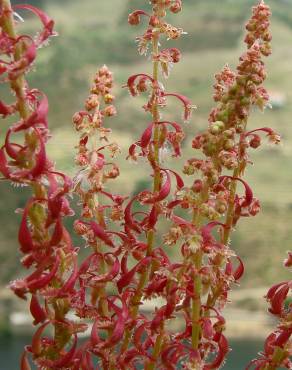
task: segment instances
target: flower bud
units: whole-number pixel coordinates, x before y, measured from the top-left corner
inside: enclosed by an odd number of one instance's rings
[[[176,0],[174,4],[170,7],[170,11],[176,14],[177,13],[179,13],[182,9],[182,4],[181,0]]]
[[[74,223],[73,228],[74,226],[74,231],[79,235],[83,235],[87,233],[89,229],[89,227],[82,222],[78,220],[75,220]]]
[[[99,77],[103,77],[104,76],[108,78],[112,78],[112,73],[111,73],[106,65],[103,65],[98,71],[98,75]]]
[[[116,108],[112,105],[108,105],[110,106],[105,107],[103,111],[103,113],[105,117],[109,117],[113,116],[117,114]]]
[[[78,154],[75,158],[75,163],[80,166],[84,166],[88,165],[89,162],[86,154]]]
[[[149,24],[150,26],[155,27],[159,26],[160,22],[159,18],[156,16],[154,15],[150,17]]]
[[[192,140],[192,148],[196,149],[200,149],[202,146],[201,137],[202,139],[201,135],[197,136]]]
[[[146,92],[148,88],[147,85],[147,79],[145,78],[140,78],[139,81],[136,86],[137,91],[141,93],[144,92]]]
[[[225,124],[221,121],[217,121],[211,124],[213,125],[210,126],[210,130],[211,134],[216,135],[217,135],[222,132],[225,126]]]
[[[258,199],[254,199],[252,203],[249,208],[249,213],[252,217],[253,216],[257,215],[260,210],[260,203]]]
[[[202,180],[198,179],[196,180],[195,180],[193,184],[191,189],[192,189],[193,192],[197,193],[201,192],[203,188],[203,184]]]
[[[98,95],[94,94],[91,94],[87,99],[85,103],[85,106],[86,110],[90,111],[91,110],[99,107],[99,100]]]
[[[229,150],[233,149],[234,147],[234,141],[230,139],[229,139],[225,141],[224,145],[224,149],[228,151]]]
[[[252,139],[249,142],[250,147],[254,149],[258,148],[261,144],[261,139],[259,135],[254,135]]]
[[[80,112],[76,112],[73,116],[72,121],[75,126],[75,129],[78,131],[82,129],[83,125],[83,121],[84,117]]]
[[[218,213],[223,214],[225,213],[227,209],[227,205],[226,202],[225,202],[219,201],[221,202],[217,202],[215,208]]]
[[[105,104],[109,104],[113,102],[115,98],[114,95],[108,93],[108,95],[107,93],[104,97],[104,100]]]
[[[284,260],[284,266],[287,267],[292,267],[292,252],[290,251],[288,252],[286,253],[288,253],[288,257]]]
[[[205,203],[201,205],[200,210],[203,216],[208,217],[209,213],[209,208],[208,204]]]
[[[128,23],[131,25],[138,25],[140,22],[140,18],[139,14],[135,13],[137,12],[132,12],[134,13],[129,14],[128,19]]]
[[[229,138],[234,138],[234,134],[235,134],[234,130],[228,129],[229,130],[225,130],[223,133],[224,137]]]
[[[246,30],[252,32],[256,30],[257,25],[255,20],[251,20],[247,23],[246,28]]]

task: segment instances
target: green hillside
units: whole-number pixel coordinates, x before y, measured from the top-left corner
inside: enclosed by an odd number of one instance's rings
[[[117,84],[116,91],[119,114],[112,124],[114,135],[118,139],[123,151],[122,157],[126,158],[127,148],[132,141],[138,138],[148,118],[141,110],[144,101],[143,96],[133,100],[122,87],[128,75],[149,70],[149,62],[137,55],[134,38],[142,29],[127,26],[127,11],[145,6],[146,0],[78,0],[63,1],[43,0],[42,4],[56,21],[59,37],[52,40],[50,47],[41,50],[35,72],[30,75],[30,83],[46,92],[50,100],[50,124],[54,137],[49,146],[50,154],[57,162],[59,167],[73,174],[75,170],[73,162],[76,137],[71,126],[71,115],[81,108],[89,87],[91,77],[97,67],[106,62],[114,72]],[[271,126],[283,135],[284,144],[278,148],[265,146],[253,156],[254,166],[249,169],[247,177],[257,195],[262,201],[262,213],[255,219],[243,220],[233,239],[233,246],[246,261],[247,271],[243,286],[266,285],[285,276],[285,272],[281,267],[283,258],[292,243],[292,126],[292,1],[284,0],[265,1],[272,6],[273,15],[274,52],[267,63],[269,74],[267,86],[272,93],[282,97],[283,106],[262,113],[254,113],[249,127]],[[185,143],[185,158],[194,155],[190,147],[191,138],[206,126],[208,113],[213,105],[212,96],[213,75],[227,62],[234,68],[243,49],[242,37],[244,24],[250,13],[250,6],[255,2],[248,0],[184,0],[184,11],[169,20],[189,33],[175,45],[184,51],[183,61],[175,67],[172,74],[165,84],[168,90],[178,91],[189,96],[198,107],[188,128],[189,138]],[[16,239],[16,229],[18,222],[13,210],[24,205],[25,191],[14,189],[7,184],[1,183],[0,216],[2,227],[0,238],[0,281],[6,284],[19,270],[18,254]],[[123,162],[121,179],[114,185],[116,189],[127,189],[135,191],[145,179],[146,169],[143,164],[139,167]],[[167,112],[174,117],[180,117],[178,106],[172,105]],[[25,27],[33,28],[39,25],[31,18]],[[1,138],[5,128],[2,123],[0,130]],[[177,161],[176,167],[181,168],[181,162]]]

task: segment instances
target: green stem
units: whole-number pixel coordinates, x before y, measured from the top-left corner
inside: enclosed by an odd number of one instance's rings
[[[106,283],[100,283],[98,287],[93,287],[91,294],[91,301],[94,306],[97,302],[97,298],[99,300],[98,305],[99,311],[101,315],[106,317],[109,313],[108,306],[106,298]],[[100,210],[100,202],[99,198],[98,193],[92,193],[91,196],[91,202],[88,202],[90,208],[91,208],[93,216],[97,223],[102,225],[105,229],[106,225],[103,213]],[[95,153],[98,147],[97,140],[98,132],[95,128],[92,130],[91,141],[92,153]],[[106,273],[106,266],[105,262],[102,257],[97,272],[102,275]],[[97,242],[93,249],[95,253],[99,253],[103,254],[102,252],[103,246],[101,242]]]
[[[225,226],[222,239],[222,243],[225,245],[228,243],[232,229],[233,221],[234,217],[235,201],[237,186],[237,181],[233,180],[231,183],[230,188],[230,195],[228,203],[228,207],[227,211],[226,216]],[[233,173],[232,177],[238,177],[239,173],[239,168],[236,168]]]
[[[202,282],[201,277],[197,272],[202,266],[202,253],[200,249],[193,257],[193,262],[195,266],[196,270],[194,278],[194,289],[192,301],[192,346],[195,350],[198,349],[201,329],[200,321],[201,307]]]
[[[153,359],[154,360],[147,364],[146,363],[145,370],[152,370],[155,368],[156,360],[158,359],[161,349],[163,343],[164,329],[164,324],[163,322],[161,323],[160,332],[155,341],[155,343],[152,355]]]
[[[159,120],[159,114],[158,105],[154,104],[152,115],[153,120],[154,124],[154,161],[156,165],[154,177],[154,182],[153,191],[158,192],[161,186],[161,177],[159,165],[159,147],[160,129],[157,123]],[[155,343],[153,351],[152,356],[154,360],[146,364],[145,370],[153,370],[160,353],[163,342],[164,332],[164,323],[162,323],[160,328],[160,332],[157,337]],[[159,33],[153,37],[153,55],[157,55],[159,52]],[[153,78],[157,83],[158,79],[159,69],[159,65],[158,61],[153,61]],[[154,231],[150,230],[148,234],[153,235],[153,239],[151,245],[148,244],[148,248],[147,253],[148,255],[152,252],[154,236]]]
[[[203,255],[202,251],[198,250],[192,257],[192,260],[196,270],[194,278],[194,295],[192,299],[192,346],[195,350],[198,349],[201,330],[200,320],[201,310],[201,301],[202,285],[202,281],[201,276],[197,272],[202,268]],[[208,199],[209,189],[207,182],[204,187],[197,205],[197,209],[194,210],[193,215],[193,219],[192,223],[198,230],[201,225],[203,221],[203,218],[199,211],[200,205],[204,203]]]
[[[154,135],[153,133],[154,141],[154,160],[155,166],[154,170],[153,193],[158,192],[161,186],[161,178],[159,166],[159,141],[160,131],[159,126],[157,123],[159,119],[159,112],[158,105],[155,103],[152,111],[152,119],[154,123]],[[132,318],[135,319],[137,316],[139,309],[139,304],[141,301],[143,294],[143,290],[147,281],[149,269],[145,268],[145,270],[142,274],[140,278],[136,292],[133,298],[132,297],[130,312]],[[154,231],[150,229],[147,233],[147,256],[151,255],[153,249],[154,241]],[[121,354],[128,348],[131,336],[131,329],[126,329],[124,340],[121,347]],[[152,77],[154,81],[158,82],[159,69],[159,65],[158,61],[153,61],[153,70]],[[159,51],[159,33],[153,37],[153,54],[157,55]],[[155,102],[155,93],[153,90],[152,100]],[[159,353],[158,344],[160,348],[160,339],[157,344],[155,344]],[[151,367],[147,368],[147,364],[145,369],[149,370],[153,368]]]
[[[284,350],[280,347],[276,347],[274,350],[274,352],[272,358],[272,363],[267,365],[266,366],[264,370],[274,370],[278,369],[285,358],[288,357],[288,352]]]

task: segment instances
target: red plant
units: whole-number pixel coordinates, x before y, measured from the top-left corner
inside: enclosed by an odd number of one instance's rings
[[[222,366],[229,351],[228,341],[224,334],[225,324],[223,313],[231,286],[239,281],[244,272],[243,262],[230,247],[231,233],[241,217],[255,216],[261,207],[243,176],[249,161],[248,148],[257,149],[261,143],[261,132],[277,145],[281,138],[271,129],[266,127],[248,131],[247,124],[253,107],[264,109],[270,99],[263,85],[266,75],[263,57],[270,55],[269,7],[260,1],[246,27],[246,51],[241,57],[235,73],[227,66],[215,76],[214,99],[216,107],[210,112],[208,128],[193,139],[192,146],[199,153],[185,163],[182,173],[193,178],[191,187],[186,185],[182,175],[165,165],[162,153],[167,149],[173,157],[181,156],[181,144],[185,136],[182,122],[162,119],[162,112],[175,98],[182,107],[182,121],[188,122],[195,107],[188,98],[176,92],[167,92],[159,79],[169,75],[172,65],[180,61],[181,53],[177,48],[161,48],[161,39],[178,39],[184,32],[164,21],[168,12],[177,13],[182,9],[182,0],[151,0],[152,13],[137,10],[129,14],[128,22],[135,26],[146,20],[146,31],[137,38],[139,54],[149,53],[152,61],[152,75],[141,72],[129,77],[126,86],[133,97],[147,92],[148,99],[143,107],[150,118],[139,139],[130,146],[128,158],[138,162],[142,158],[148,162],[153,186],[132,196],[113,194],[108,186],[109,180],[119,177],[119,169],[113,158],[119,151],[118,145],[109,141],[111,130],[107,125],[108,118],[117,115],[114,103],[112,74],[105,65],[97,71],[84,109],[73,116],[74,127],[80,134],[76,164],[81,168],[72,181],[65,175],[57,171],[47,156],[45,146],[49,136],[47,122],[48,104],[46,96],[37,89],[30,89],[25,78],[35,59],[39,48],[53,35],[54,21],[31,5],[19,5],[12,9],[9,0],[0,0],[1,52],[3,57],[0,61],[1,82],[9,84],[15,95],[15,103],[9,104],[0,100],[0,112],[3,117],[18,115],[18,120],[9,127],[0,152],[0,171],[7,180],[31,187],[32,195],[23,210],[19,233],[20,250],[24,255],[21,264],[34,270],[27,277],[11,282],[11,289],[21,298],[31,297],[30,310],[37,329],[21,358],[21,370],[30,369],[28,354],[39,369],[94,369],[97,363],[98,369],[135,369],[137,365],[147,369],[217,369]],[[263,356],[250,364],[259,369],[275,369],[282,365],[291,368],[289,359],[291,328],[291,306],[283,307],[292,283],[284,282],[272,287],[267,296],[271,304],[271,313],[281,318],[280,327],[267,339]],[[73,215],[67,196],[72,191],[78,195],[82,208],[81,214],[74,222],[74,231],[83,238],[90,252],[78,267],[77,260],[78,249],[72,246],[70,235],[63,224],[63,218]],[[14,10],[31,10],[41,21],[43,28],[35,38],[17,34],[17,22],[14,18]],[[161,302],[149,316],[143,312],[143,302],[159,297]],[[173,332],[170,324],[179,318],[185,322],[181,331]],[[83,344],[78,344],[78,334],[90,328],[90,336]],[[170,248],[181,250],[180,259],[173,262],[169,255]],[[167,232],[160,238],[162,221],[168,225]],[[285,265],[291,265],[290,255]],[[53,328],[53,336],[49,335],[49,328]],[[244,192],[238,192],[239,185]]]
[[[267,292],[266,298],[270,305],[269,312],[277,318],[278,318],[279,322],[276,329],[266,338],[264,345],[264,351],[259,354],[259,358],[252,360],[246,369],[251,369],[252,367],[256,370],[264,369],[265,370],[275,370],[279,368],[283,368],[292,369],[291,353],[291,343],[292,327],[291,323],[292,317],[292,307],[291,296],[292,284],[292,280],[286,281],[273,285]],[[291,252],[288,252],[288,257],[284,262],[284,266],[290,269],[292,264],[291,257]]]
[[[34,320],[33,325],[40,325],[33,336],[31,345],[27,346],[21,360],[21,369],[30,369],[26,354],[31,354],[38,368],[58,368],[67,367],[74,357],[77,341],[77,333],[84,330],[84,327],[67,319],[67,315],[70,310],[78,276],[77,251],[72,245],[70,236],[63,223],[63,218],[73,215],[67,197],[71,187],[71,179],[57,171],[47,156],[45,146],[49,136],[47,121],[48,103],[46,96],[40,91],[29,87],[24,76],[30,70],[38,51],[54,33],[53,29],[54,23],[47,15],[33,6],[19,5],[12,9],[9,1],[3,0],[0,3],[1,47],[1,82],[9,84],[15,96],[15,102],[8,104],[1,100],[1,113],[4,117],[18,114],[16,122],[10,125],[3,145],[0,150],[0,171],[5,178],[14,183],[31,188],[32,194],[23,211],[18,237],[21,252],[23,253],[22,264],[25,268],[34,270],[24,278],[13,281],[9,286],[22,300],[31,295],[30,311]],[[41,21],[42,29],[35,38],[25,35],[17,35],[15,27],[14,10],[23,9],[33,12]],[[48,327],[53,327],[54,331],[53,337],[43,334]],[[73,343],[70,349],[66,349],[72,337]]]

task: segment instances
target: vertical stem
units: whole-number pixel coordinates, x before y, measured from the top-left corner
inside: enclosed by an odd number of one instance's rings
[[[154,161],[155,165],[154,172],[153,193],[157,192],[160,188],[161,180],[159,164],[159,137],[160,133],[159,126],[157,123],[159,119],[159,112],[157,103],[155,95],[155,91],[153,91],[152,98],[154,102],[152,113],[152,119],[154,123]],[[147,255],[150,255],[152,251],[154,240],[154,231],[150,229],[147,233]],[[152,77],[156,84],[158,82],[158,68],[159,66],[158,61],[155,60],[153,63],[153,70]],[[158,49],[159,35],[154,35],[153,42],[153,55],[158,55]]]
[[[99,297],[99,301],[98,305],[100,314],[104,316],[108,316],[109,312],[106,297],[105,283],[99,283],[99,287],[93,287],[91,294],[91,301],[93,305],[95,305]],[[100,203],[98,194],[91,194],[92,198],[90,203],[92,210],[93,216],[99,225],[100,224],[104,226],[102,227],[106,227],[104,217],[102,213],[99,208]],[[97,137],[98,133],[96,129],[93,129],[91,137],[91,153],[95,153],[98,146],[97,141]],[[105,266],[105,262],[102,257],[97,272],[102,275],[106,272]],[[102,253],[102,243],[98,241],[94,247],[94,253]]]
[[[236,193],[237,187],[237,182],[233,180],[230,187],[230,196],[228,204],[228,208],[226,216],[225,227],[223,234],[222,243],[226,245],[228,243],[231,232],[231,229],[233,224],[235,200]],[[239,177],[241,176],[243,172],[242,165],[242,161],[244,153],[241,152],[241,147],[243,134],[241,134],[240,137],[238,144],[239,148],[239,152],[238,165],[234,170],[232,175],[234,178]],[[245,121],[244,124],[244,132],[246,131],[247,121]]]
[[[159,159],[159,137],[160,133],[159,126],[157,123],[159,120],[159,112],[157,102],[155,96],[155,92],[153,92],[153,96],[155,103],[153,107],[152,116],[154,124],[154,159],[156,166],[155,170],[154,183],[154,192],[159,191],[161,179],[160,180]],[[152,76],[155,83],[159,83],[158,82],[159,62],[155,60],[153,62],[153,76]],[[159,34],[155,34],[153,38],[153,55],[157,55],[159,51],[158,45],[159,41]]]
[[[161,184],[161,179],[159,163],[159,141],[160,131],[159,126],[157,123],[159,120],[159,111],[156,99],[153,91],[154,104],[152,113],[152,117],[154,124],[154,160],[156,167],[154,170],[154,178],[153,191],[155,192],[159,191]],[[153,370],[155,366],[155,363],[159,355],[163,341],[164,329],[164,324],[162,321],[160,328],[160,332],[157,337],[155,343],[152,355],[154,361],[146,364],[145,370]],[[153,78],[155,83],[158,83],[159,65],[159,61],[153,60]],[[153,55],[157,55],[159,52],[159,34],[155,34],[153,38]],[[148,243],[148,255],[152,251],[154,238],[154,233],[152,229],[148,233],[148,237],[151,236],[151,244]]]
[[[201,295],[202,285],[201,276],[196,272],[201,268],[202,262],[202,253],[200,249],[193,257],[193,262],[196,270],[194,278],[194,289],[192,301],[192,345],[195,350],[198,349],[201,329],[200,321],[201,307]]]
[[[192,346],[195,350],[198,349],[201,330],[200,320],[201,312],[201,299],[202,283],[201,276],[197,273],[202,267],[203,254],[201,250],[199,250],[193,255],[192,260],[195,267],[196,271],[194,278],[194,295],[192,299],[192,312],[191,316],[192,318]],[[202,214],[201,216],[196,208],[193,213],[193,218],[192,222],[196,229],[199,229],[202,223],[203,219]],[[198,207],[202,204],[208,199],[209,191],[208,183],[205,183],[197,207]]]
[[[160,330],[161,328],[160,332],[157,337],[155,343],[152,355],[154,361],[151,362],[146,364],[145,369],[146,370],[152,370],[154,369],[156,364],[156,360],[158,359],[162,344],[163,344],[164,325],[163,321],[161,324]]]
[[[228,203],[228,207],[226,215],[225,227],[223,233],[222,242],[225,246],[228,243],[231,232],[232,224],[233,226],[234,210],[234,206],[236,193],[237,187],[237,182],[233,180],[230,186],[230,195]],[[233,173],[233,177],[238,177],[239,173],[239,169],[237,168],[236,168]]]
[[[152,97],[154,104],[152,110],[152,119],[154,123],[154,160],[155,166],[154,171],[153,192],[159,191],[161,184],[161,178],[159,164],[159,141],[160,131],[159,126],[157,123],[159,119],[159,111],[155,94],[155,90],[153,90]],[[132,300],[131,305],[130,312],[133,319],[135,319],[138,313],[139,308],[139,304],[141,300],[143,293],[143,289],[147,281],[148,273],[147,267],[142,274],[140,278],[136,292]],[[154,241],[154,231],[150,229],[147,233],[147,256],[151,255],[153,249]],[[125,333],[123,344],[122,342],[121,352],[124,352],[127,348],[129,344],[131,335],[131,332],[128,328]],[[158,83],[159,67],[159,62],[154,59],[153,66],[152,77],[156,84]],[[152,48],[153,55],[157,55],[159,51],[159,34],[155,34],[153,38]],[[157,349],[153,351],[159,352],[161,337],[157,342]],[[152,369],[152,367],[148,368],[146,364],[146,370]]]

